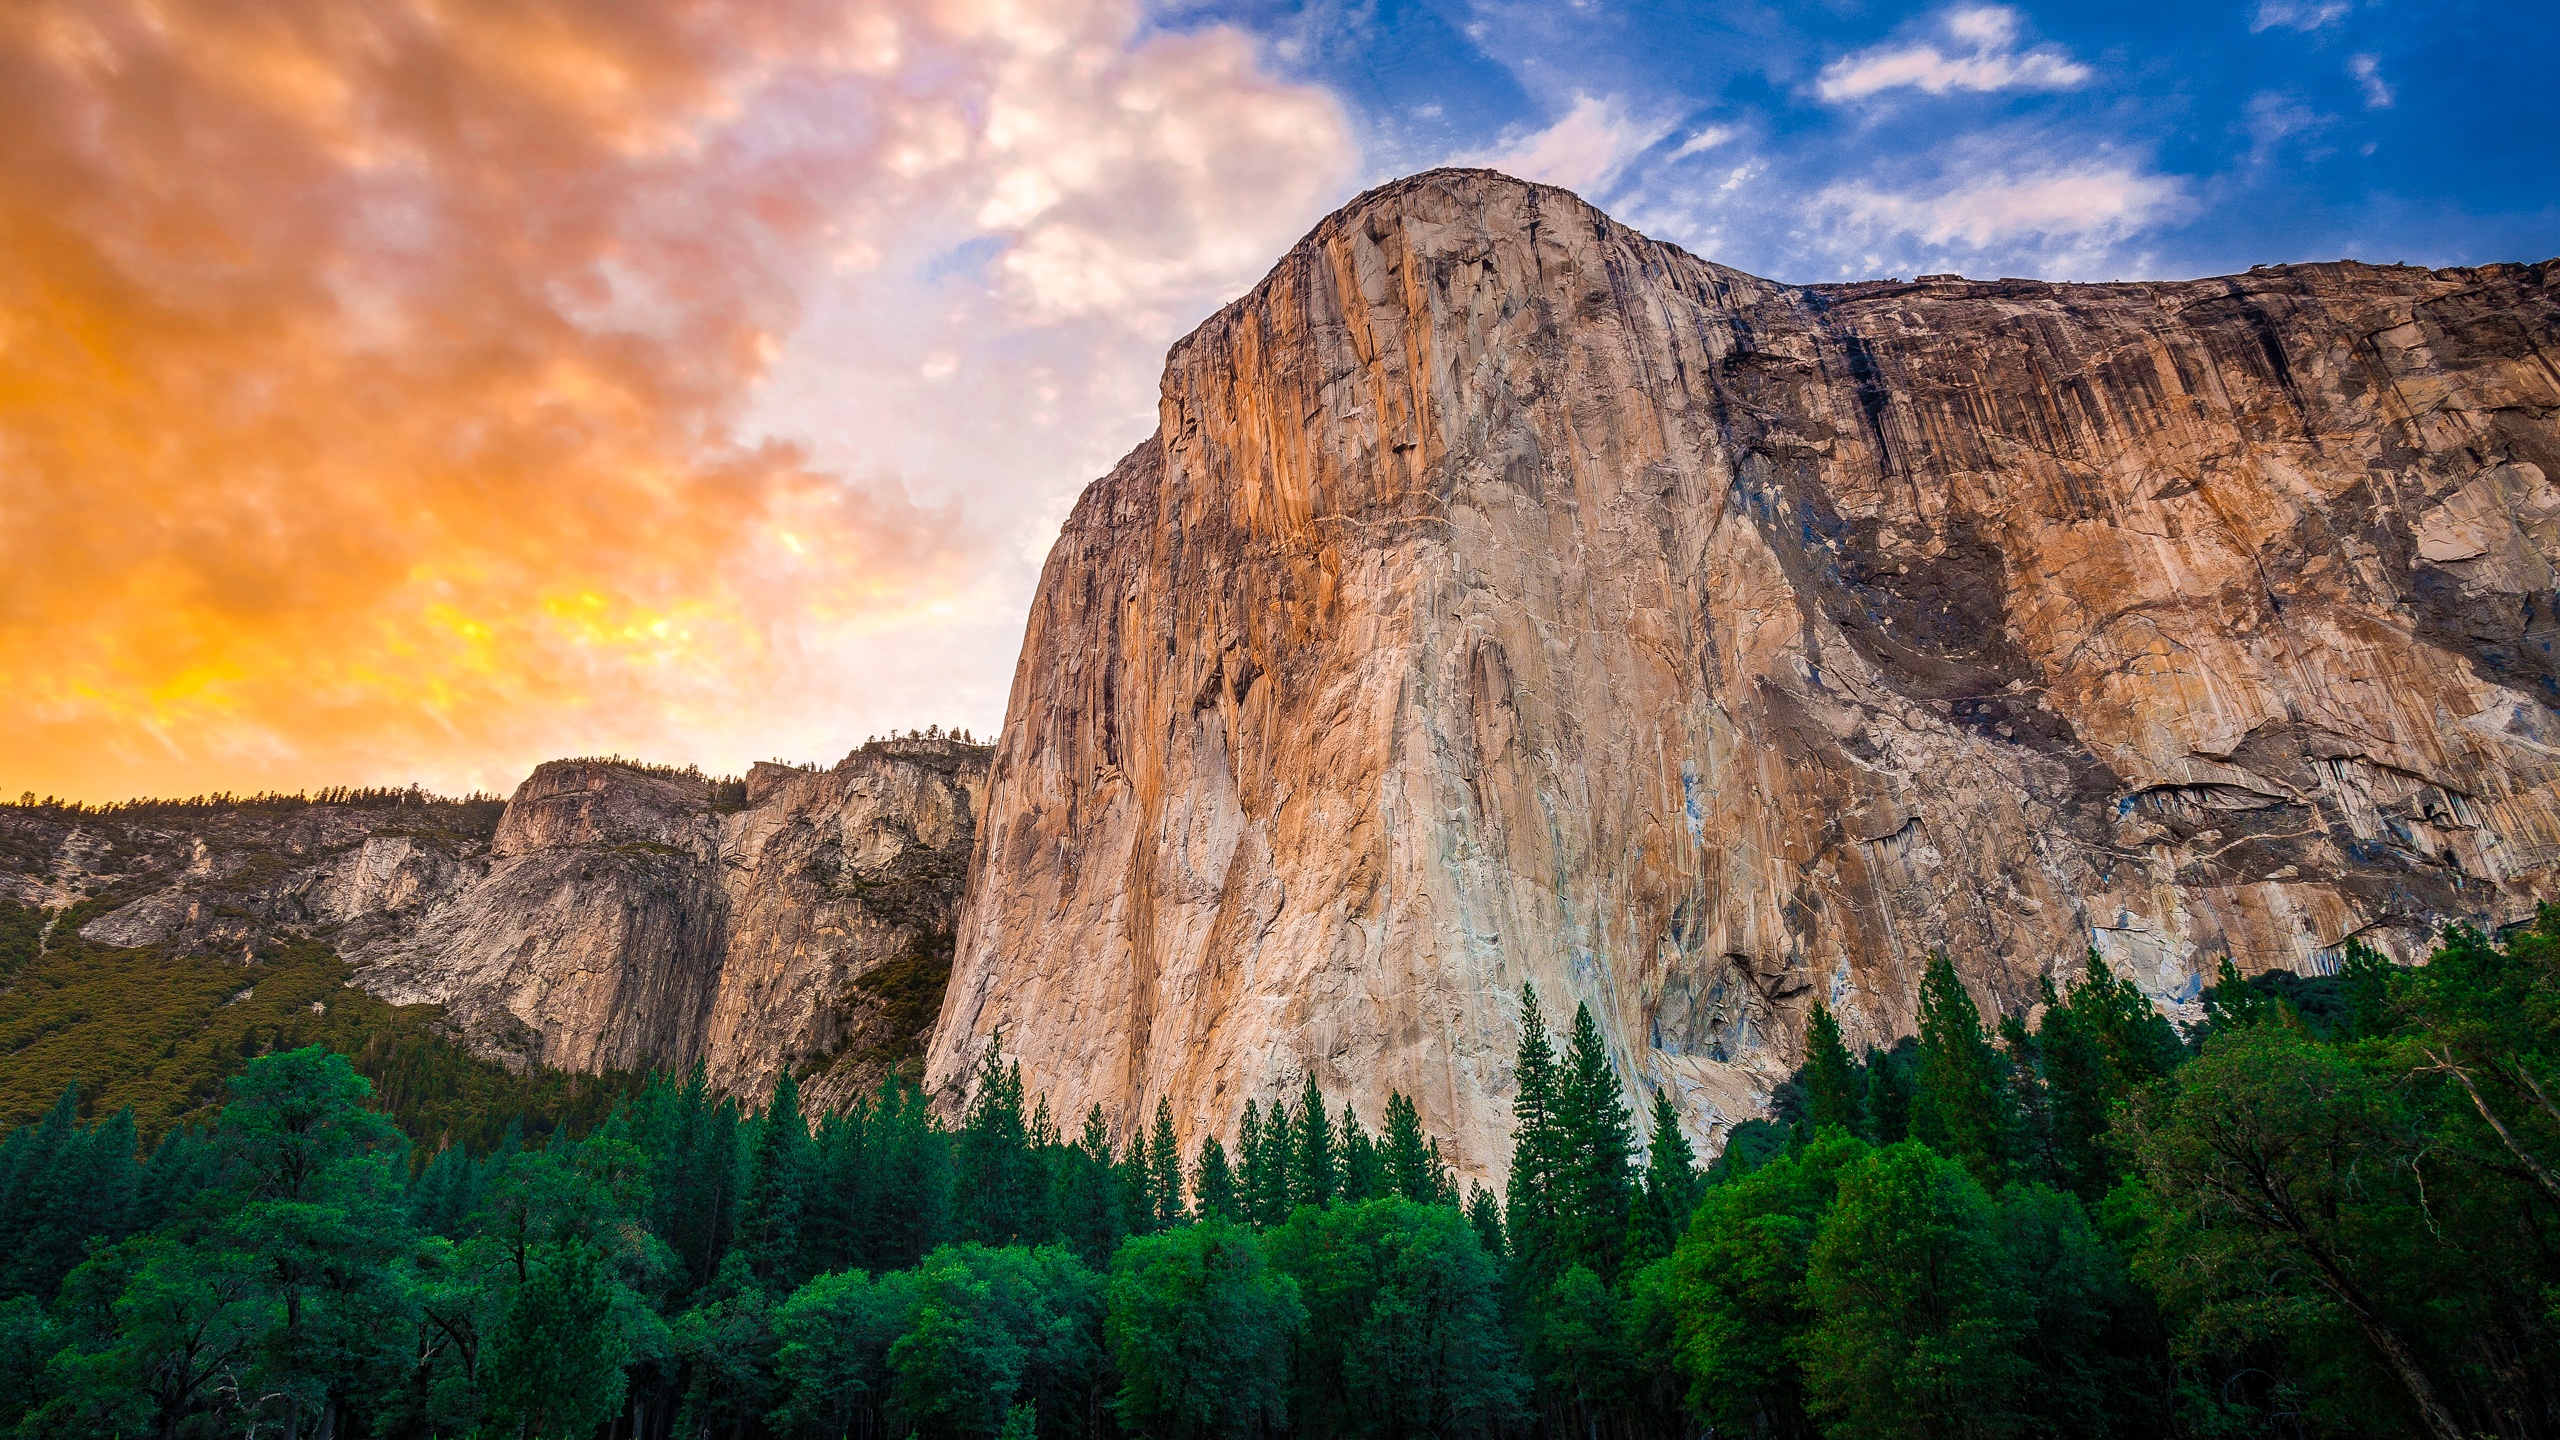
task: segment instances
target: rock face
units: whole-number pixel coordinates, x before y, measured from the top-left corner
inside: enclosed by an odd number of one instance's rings
[[[1791,287],[1725,269],[1625,229],[1570,195],[1484,172],[1431,172],[1361,196],[1169,355],[1157,434],[1085,493],[1046,564],[1015,681],[928,1083],[956,1091],[993,1035],[1064,1116],[1098,1102],[1124,1134],[1166,1096],[1185,1131],[1231,1130],[1242,1104],[1312,1074],[1373,1122],[1400,1088],[1478,1176],[1504,1163],[1522,984],[1560,1021],[1588,1002],[1634,1102],[1663,1086],[1710,1145],[1795,1063],[1809,1004],[1827,997],[1856,1042],[1909,1031],[1926,955],[1946,950],[1986,1009],[2019,1012],[2091,947],[2169,1007],[2190,1002],[2215,961],[2318,969],[2352,936],[2406,957],[2444,923],[2521,917],[2560,864],[2560,666],[2552,608],[2560,519],[2560,263],[2453,271],[2315,264],[2186,283],[2079,285],[1957,279]]]
[[[540,766],[503,809],[312,807],[100,822],[46,838],[21,811],[9,838],[47,864],[15,885],[27,900],[60,905],[83,893],[135,896],[82,928],[104,943],[229,952],[291,932],[328,938],[357,969],[356,983],[396,1003],[437,1003],[472,1048],[506,1060],[588,1070],[706,1065],[715,1087],[758,1098],[791,1066],[811,1107],[831,1107],[921,1051],[940,1002],[989,751],[951,740],[907,739],[868,743],[829,772],[760,764],[741,786],[611,761],[565,760]]]

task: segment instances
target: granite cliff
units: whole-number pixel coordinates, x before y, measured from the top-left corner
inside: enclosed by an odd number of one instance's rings
[[[508,802],[138,807],[89,816],[16,807],[0,823],[14,899],[73,910],[87,939],[185,953],[247,954],[286,934],[326,939],[355,967],[355,983],[396,1003],[439,1003],[457,1035],[486,1056],[579,1069],[706,1066],[718,1088],[760,1098],[786,1065],[802,1078],[812,1107],[830,1106],[920,1052],[939,1005],[989,752],[945,739],[897,739],[866,744],[829,771],[760,764],[741,784],[611,760],[567,760],[541,765]]]
[[[2094,285],[1957,279],[1793,286],[1752,278],[1634,233],[1570,195],[1485,172],[1440,171],[1376,189],[1317,227],[1263,282],[1172,350],[1155,434],[1083,495],[1043,571],[994,768],[929,1082],[957,1094],[992,1036],[1063,1115],[1097,1102],[1124,1133],[1166,1096],[1190,1135],[1307,1074],[1375,1122],[1390,1088],[1407,1091],[1477,1176],[1503,1163],[1520,986],[1534,982],[1552,1016],[1592,1006],[1633,1102],[1662,1086],[1709,1144],[1794,1064],[1809,1004],[1827,997],[1857,1042],[1908,1032],[1925,956],[1943,948],[1987,1009],[2021,1011],[2090,947],[2172,1009],[2216,962],[2319,969],[2353,936],[2405,957],[2448,920],[2494,925],[2527,913],[2560,864],[2560,668],[2552,609],[2560,527],[2560,263],[2446,271],[2333,263],[2189,282]]]

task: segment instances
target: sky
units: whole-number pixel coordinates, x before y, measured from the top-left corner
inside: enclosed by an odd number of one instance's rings
[[[1574,189],[1639,229],[1750,272],[1798,282],[1942,272],[2104,280],[2195,276],[2334,257],[2447,265],[2560,254],[2559,101],[2544,72],[2560,41],[2560,7],[2320,0],[2126,6],[1066,0],[377,0],[21,0],[0,13],[0,791],[88,799],[395,782],[505,793],[541,758],[612,753],[733,772],[760,758],[833,761],[867,736],[926,726],[997,728],[1039,565],[1080,488],[1150,433],[1166,346],[1259,277],[1317,219],[1370,184],[1438,164],[1483,164]]]

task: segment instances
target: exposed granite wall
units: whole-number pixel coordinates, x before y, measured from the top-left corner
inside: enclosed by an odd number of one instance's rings
[[[1167,1095],[1188,1134],[1307,1073],[1375,1121],[1389,1088],[1406,1090],[1479,1175],[1505,1159],[1519,986],[1533,981],[1558,1019],[1590,1003],[1634,1099],[1668,1086],[1701,1140],[1751,1114],[1797,1057],[1806,1008],[1827,995],[1856,1041],[1908,1031],[1925,955],[1947,950],[1986,1006],[2017,1011],[2091,946],[2171,1007],[2227,952],[2247,968],[2320,966],[2351,935],[2406,955],[2445,920],[2505,921],[2550,889],[2560,836],[2560,662],[2552,653],[2553,562],[2560,556],[2560,267],[2295,266],[2197,282],[2097,285],[1955,279],[1796,287],[1748,277],[1632,232],[1567,194],[1484,172],[1432,172],[1373,191],[1319,226],[1256,288],[1173,349],[1156,435],[1084,494],[1044,570],[1010,704],[930,1078],[955,1092],[992,1034],[1065,1116],[1096,1102],[1125,1130]]]

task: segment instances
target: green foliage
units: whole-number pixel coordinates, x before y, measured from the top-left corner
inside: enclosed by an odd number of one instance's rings
[[[2001,1059],[1984,1035],[1980,1015],[1947,956],[1933,953],[1924,975],[1920,996],[1918,1066],[1910,1113],[1909,1136],[1958,1161],[1983,1185],[1996,1185],[2006,1178],[2011,1125]]]
[[[1803,1290],[1814,1315],[1801,1347],[1809,1406],[1833,1440],[1900,1440],[1904,1437],[1995,1437],[2018,1433],[2026,1370],[2016,1347],[2026,1320],[2001,1240],[1999,1211],[1965,1168],[1916,1142],[1904,1142],[1860,1158],[1839,1172],[1837,1194],[1810,1249]]]
[[[1501,1317],[1498,1269],[1463,1218],[1451,1208],[1391,1198],[1319,1209],[1305,1206],[1266,1238],[1273,1266],[1296,1282],[1308,1316],[1293,1357],[1292,1425],[1307,1433],[1343,1436],[1473,1435],[1494,1433],[1522,1414],[1529,1386]]]
[[[1115,1257],[1106,1292],[1105,1336],[1121,1383],[1112,1408],[1124,1424],[1142,1433],[1171,1440],[1257,1435],[1284,1422],[1291,1344],[1307,1317],[1294,1281],[1270,1270],[1250,1232],[1213,1217],[1196,1226],[1131,1241]]]
[[[510,1295],[485,1361],[494,1428],[532,1440],[583,1440],[618,1409],[624,1396],[629,1345],[614,1322],[615,1288],[593,1251],[573,1243],[556,1252]]]
[[[2560,911],[2500,940],[2455,929],[2427,967],[2403,969],[2349,944],[2333,976],[2216,985],[2207,1037],[2193,1048],[2098,958],[1991,1034],[1942,960],[1924,984],[1921,1036],[1853,1060],[1824,1013],[1809,1022],[1806,1065],[1701,1175],[1668,1095],[1652,1093],[1639,1152],[1618,1076],[1586,1008],[1558,1055],[1527,993],[1509,1215],[1480,1184],[1467,1202],[1409,1098],[1390,1094],[1377,1137],[1315,1089],[1245,1108],[1232,1153],[1211,1116],[1186,1167],[1171,1105],[1119,1138],[1097,1107],[1069,1140],[992,1053],[957,1127],[896,1074],[811,1127],[790,1076],[759,1109],[711,1091],[705,1073],[655,1077],[608,1110],[538,1074],[440,1098],[433,1065],[403,1071],[420,1093],[398,1103],[365,1067],[393,1029],[274,1051],[291,1026],[257,1035],[219,1095],[186,1100],[145,1150],[141,1116],[61,1086],[0,1142],[0,1429],[27,1435],[432,1435],[578,1433],[758,1437],[1566,1434],[1609,1440],[1659,1436],[2536,1436],[2560,1409],[2560,1111]],[[489,1096],[561,1101],[510,1124]],[[258,992],[306,960],[278,951]]]
[[[1824,1003],[1816,1001],[1808,1019],[1804,1069],[1810,1121],[1816,1128],[1834,1127],[1863,1136],[1867,1132],[1862,1079],[1843,1042],[1836,1019]]]
[[[1288,1157],[1289,1197],[1293,1206],[1320,1206],[1328,1204],[1338,1192],[1340,1184],[1333,1127],[1323,1098],[1311,1073],[1307,1076],[1290,1132]]]
[[[894,1414],[926,1436],[997,1434],[1017,1402],[1033,1405],[1045,1434],[1071,1433],[1079,1426],[1099,1355],[1093,1342],[1101,1312],[1102,1280],[1063,1248],[993,1248],[965,1244],[938,1248],[907,1279],[915,1303],[907,1328],[887,1351]]]
[[[859,1270],[820,1275],[792,1294],[774,1313],[775,1370],[784,1399],[773,1418],[777,1431],[796,1440],[827,1440],[881,1424],[890,1376],[887,1352],[910,1325],[914,1304],[912,1289],[903,1273],[875,1278]]]
[[[1845,1168],[1865,1161],[1870,1147],[1843,1130],[1821,1131],[1803,1155],[1784,1155],[1707,1191],[1668,1267],[1664,1285],[1675,1320],[1673,1364],[1686,1383],[1689,1403],[1712,1422],[1735,1433],[1808,1434],[1806,1389],[1795,1346],[1815,1314],[1805,1285],[1813,1244]]]
[[[1648,1119],[1650,1131],[1642,1189],[1631,1220],[1627,1249],[1632,1263],[1640,1266],[1669,1255],[1697,1202],[1702,1179],[1679,1116],[1666,1091],[1656,1090]]]
[[[516,1116],[537,1117],[538,1130],[592,1128],[636,1082],[636,1077],[539,1070],[520,1076],[469,1053],[443,1036],[436,1006],[395,1007],[347,984],[350,969],[322,945],[299,940],[261,953],[250,964],[101,945],[77,937],[87,912],[77,906],[54,925],[45,953],[0,954],[11,970],[0,1006],[0,1125],[21,1125],[44,1114],[68,1086],[78,1085],[84,1114],[101,1115],[130,1107],[141,1138],[151,1140],[181,1126],[208,1122],[221,1102],[224,1081],[251,1057],[318,1044],[347,1055],[376,1086],[372,1104],[392,1115],[428,1154],[449,1144],[486,1151]],[[0,899],[0,943],[40,932],[45,915]]]

